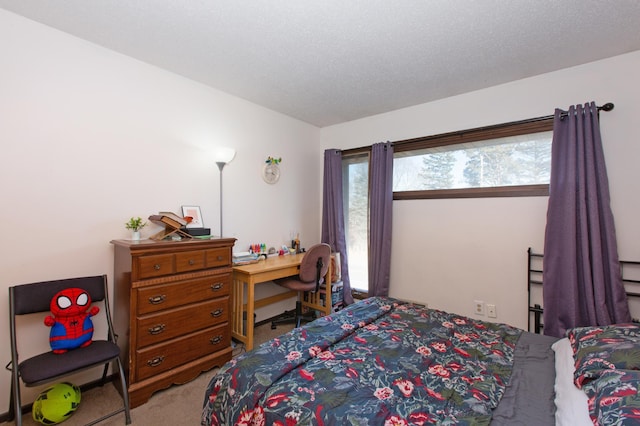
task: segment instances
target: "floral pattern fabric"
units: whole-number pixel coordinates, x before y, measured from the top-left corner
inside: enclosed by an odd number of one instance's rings
[[[511,375],[515,345],[522,331],[506,325],[483,322],[387,298],[369,298],[290,332],[230,361],[211,381],[206,391],[202,419],[202,425],[363,425],[453,424],[464,425],[485,425],[490,423],[492,409],[497,406]]]
[[[640,397],[638,393],[640,389],[640,327],[636,324],[622,324],[613,326],[593,327],[582,327],[568,330],[567,335],[571,343],[574,354],[575,366],[574,383],[587,394],[591,420],[597,425],[640,425]]]

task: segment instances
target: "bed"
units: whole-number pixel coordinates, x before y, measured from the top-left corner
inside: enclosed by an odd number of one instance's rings
[[[363,300],[283,335],[231,360],[209,381],[203,404],[202,425],[405,425],[409,424],[546,425],[640,424],[640,326],[639,322],[603,327],[572,328],[562,340],[542,335],[542,255],[528,249],[529,329],[534,328],[535,333],[518,329],[505,324],[490,323],[390,298],[375,297]],[[621,268],[628,297],[637,298],[640,294],[635,288],[640,285],[640,262],[623,262]]]
[[[551,346],[557,339],[531,333],[503,324],[489,323],[389,298],[376,297],[360,301],[340,311],[294,330],[230,361],[210,382],[206,391],[202,419],[202,425],[275,425],[318,424],[391,425],[414,424],[510,424],[554,425],[554,354]]]
[[[602,327],[573,328],[563,340],[531,333],[503,324],[489,323],[389,298],[376,297],[362,300],[340,311],[294,330],[230,361],[210,381],[205,393],[202,415],[202,425],[406,425],[410,424],[513,425],[545,425],[640,424],[640,326],[636,323]]]

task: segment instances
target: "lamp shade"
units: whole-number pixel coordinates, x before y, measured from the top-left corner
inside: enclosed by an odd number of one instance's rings
[[[220,163],[227,164],[232,161],[235,156],[236,152],[235,150],[231,148],[222,147],[217,149],[214,155],[214,158],[216,163]]]

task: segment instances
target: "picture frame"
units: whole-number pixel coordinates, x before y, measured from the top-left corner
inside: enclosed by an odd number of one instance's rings
[[[187,224],[185,228],[204,228],[204,223],[203,223],[201,211],[199,206],[194,206],[186,205],[182,207],[182,214],[184,218],[188,216],[192,217],[192,221]]]

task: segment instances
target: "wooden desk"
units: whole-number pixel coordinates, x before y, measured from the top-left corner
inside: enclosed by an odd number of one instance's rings
[[[234,266],[231,295],[232,311],[232,337],[244,343],[247,351],[252,350],[254,342],[254,317],[255,309],[297,296],[297,292],[289,291],[255,301],[255,285],[286,277],[299,275],[299,269],[304,253],[300,254],[274,257],[252,264]],[[321,304],[319,293],[309,294],[304,301],[303,306],[329,314],[331,310],[330,302],[327,306]],[[330,268],[326,276],[331,277]]]

